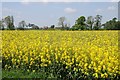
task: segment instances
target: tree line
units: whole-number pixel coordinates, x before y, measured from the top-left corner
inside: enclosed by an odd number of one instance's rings
[[[120,30],[120,21],[118,20],[116,19],[118,18],[114,18],[108,21],[103,24],[101,23],[102,19],[102,16],[100,15],[96,15],[95,17],[91,16],[89,16],[86,18],[85,16],[81,16],[76,20],[74,25],[71,27],[70,28],[70,24],[67,20],[66,17],[60,17],[58,20],[58,25],[57,27],[54,25],[49,26],[51,27],[46,26],[42,27],[41,28],[34,24],[26,24],[26,22],[24,20],[20,21],[17,27],[16,28],[14,24],[14,20],[13,16],[8,16],[1,20],[0,21],[0,30],[6,30],[4,29],[10,30],[21,29],[19,30],[32,29],[39,29],[40,31],[40,29],[44,30],[42,29],[48,30],[53,29],[51,30],[55,29],[54,30],[58,29],[63,30]]]
[[[103,24],[101,23],[102,19],[102,16],[100,15],[96,15],[95,17],[91,16],[88,16],[87,19],[83,16],[81,16],[77,19],[75,23],[72,27],[71,29],[74,30],[120,30],[120,21],[117,20],[117,18],[113,18],[113,19],[108,21]]]

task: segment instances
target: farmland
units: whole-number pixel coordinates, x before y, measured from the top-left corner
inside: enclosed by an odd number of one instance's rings
[[[47,75],[49,75],[47,77],[66,79],[70,78],[74,79],[85,78],[89,79],[94,78],[114,78],[118,79],[120,75],[120,55],[118,52],[118,31],[47,31],[31,30],[28,30],[24,31],[2,31],[2,69],[6,71],[13,70],[13,69],[18,70],[22,70],[29,73],[36,73],[43,72]]]

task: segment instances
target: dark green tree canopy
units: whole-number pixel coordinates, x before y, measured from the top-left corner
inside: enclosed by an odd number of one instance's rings
[[[114,19],[107,21],[104,25],[103,23],[104,29],[111,30],[120,30],[120,21],[117,21],[117,18],[112,18]]]
[[[85,25],[85,22],[86,20],[84,16],[79,17],[76,21],[76,24],[81,25]]]

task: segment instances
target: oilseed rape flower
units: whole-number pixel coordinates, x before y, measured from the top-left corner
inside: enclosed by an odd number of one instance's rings
[[[94,78],[104,78],[115,77],[120,75],[120,55],[118,52],[118,37],[118,31],[39,31],[31,30],[28,30],[24,31],[2,31],[2,68],[6,70],[9,69],[21,69],[25,68],[24,69],[29,72],[39,72],[43,68],[53,71],[58,70],[55,72],[59,72],[61,70],[69,70],[65,72],[74,73],[71,75],[78,75],[84,77],[90,76]]]

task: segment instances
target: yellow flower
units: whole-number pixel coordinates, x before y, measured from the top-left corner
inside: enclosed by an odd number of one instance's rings
[[[36,70],[32,70],[33,74],[35,71]]]
[[[93,76],[97,78],[98,78],[98,74],[96,73],[94,73]]]
[[[2,45],[2,48],[0,48],[2,50],[2,54],[1,55],[4,60],[1,61],[3,62],[5,66],[3,67],[6,69],[17,68],[20,66],[24,66],[24,67],[28,66],[30,67],[26,70],[29,71],[32,67],[34,73],[37,66],[37,69],[39,66],[44,67],[49,67],[49,65],[55,66],[56,67],[61,65],[66,64],[66,68],[68,69],[75,68],[72,70],[76,71],[79,70],[83,72],[84,74],[89,75],[91,76],[90,72],[88,71],[92,71],[93,75],[92,76],[98,78],[99,76],[103,78],[108,78],[108,74],[112,77],[116,76],[116,74],[120,75],[120,66],[119,68],[120,62],[120,55],[118,52],[118,31],[38,31],[34,30],[22,31],[8,31],[4,30],[6,31],[2,31],[2,37],[1,35],[2,41],[3,42],[0,41]],[[101,71],[106,71],[106,73],[101,73]],[[34,68],[31,66],[35,66]],[[13,65],[11,66],[8,65]]]

